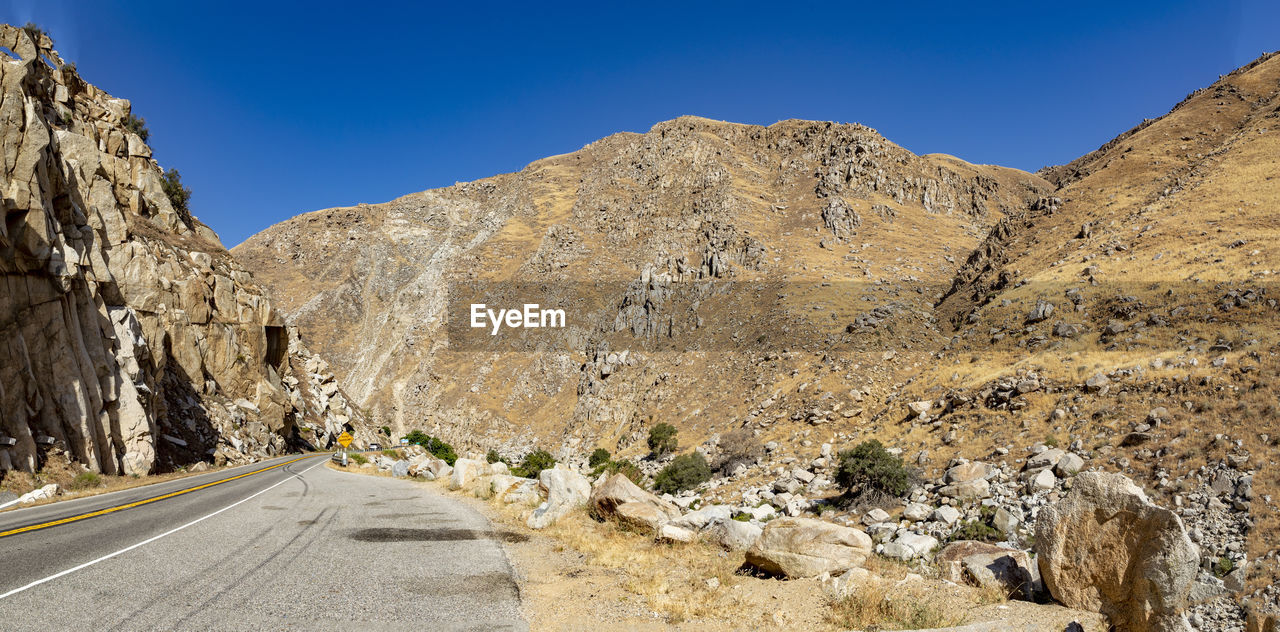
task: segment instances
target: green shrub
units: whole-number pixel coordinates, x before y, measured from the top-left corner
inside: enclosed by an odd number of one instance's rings
[[[648,446],[655,457],[659,457],[674,452],[678,448],[677,431],[673,425],[664,422],[658,424],[651,429],[648,438]]]
[[[512,470],[515,475],[528,478],[536,478],[545,469],[552,469],[556,463],[555,458],[548,452],[544,450],[536,450],[526,455],[520,466],[517,467]]]
[[[387,426],[382,426],[379,430],[383,435],[387,437],[391,437],[391,429]]]
[[[590,454],[588,466],[594,469],[603,464],[607,464],[610,460],[611,456],[607,449],[601,448],[597,448]]]
[[[182,185],[179,172],[175,169],[168,169],[163,172],[161,185],[163,190],[169,199],[174,209],[180,213],[185,214],[189,214],[188,202],[192,194],[191,190]]]
[[[997,542],[1003,540],[1004,538],[1000,531],[992,525],[980,520],[972,520],[962,524],[949,538],[949,541],[972,540],[987,542]]]
[[[635,464],[627,460],[609,460],[604,463],[598,464],[593,470],[591,476],[594,478],[606,473],[610,476],[621,473],[638,486],[644,487],[644,474]]]
[[[711,471],[704,457],[699,452],[676,457],[673,461],[659,472],[654,480],[654,489],[662,493],[676,493],[680,491],[693,488],[711,479]]]
[[[97,472],[87,471],[79,474],[73,479],[69,486],[72,490],[81,490],[99,487],[102,483],[100,475]]]
[[[486,461],[491,464],[494,463],[499,462],[503,460],[499,453],[494,449],[489,449],[486,454]]]
[[[1220,578],[1224,577],[1236,569],[1233,561],[1226,557],[1219,557],[1214,565],[1213,570],[1214,575]]]
[[[1059,442],[1056,436],[1052,434],[1048,434],[1043,442],[1046,447],[1051,448],[1055,448],[1059,446]]]
[[[839,464],[835,481],[852,495],[860,495],[870,492],[877,492],[900,498],[910,490],[912,477],[900,458],[889,453],[879,441],[873,439],[863,442],[854,448],[839,453]]]
[[[360,465],[368,464],[368,459],[361,454],[357,453],[349,453],[348,457],[350,461]]]
[[[397,459],[404,459],[403,454],[397,450],[393,449],[386,449],[382,450],[382,455]]]
[[[135,134],[140,137],[143,142],[147,142],[149,138],[149,131],[146,125],[146,120],[135,116],[130,112],[122,122],[126,130]],[[174,171],[176,177],[176,171]]]
[[[458,458],[452,446],[445,442],[416,429],[402,437],[412,444],[420,445],[435,457],[443,460],[452,467]]]

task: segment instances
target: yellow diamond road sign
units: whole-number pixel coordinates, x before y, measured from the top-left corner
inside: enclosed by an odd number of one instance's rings
[[[353,436],[348,432],[344,432],[337,437],[337,441],[343,448],[347,448],[351,444],[353,440]]]

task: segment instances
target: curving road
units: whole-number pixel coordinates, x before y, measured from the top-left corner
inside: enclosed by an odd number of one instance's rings
[[[0,513],[0,627],[6,631],[68,629],[86,630],[193,629],[238,630],[526,630],[520,615],[519,592],[500,542],[503,537],[476,511],[408,481],[339,472],[323,466],[328,455],[296,456],[109,494]]]

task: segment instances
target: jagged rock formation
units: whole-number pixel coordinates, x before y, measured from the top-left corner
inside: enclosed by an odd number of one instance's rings
[[[57,54],[43,33],[2,25],[0,44],[16,57],[0,53],[0,149],[4,160],[0,174],[4,221],[0,226],[0,469],[36,470],[51,451],[63,451],[92,470],[115,474],[144,474],[198,461],[243,462],[277,454],[313,442],[323,443],[345,425],[372,439],[359,415],[347,404],[323,361],[306,350],[247,271],[230,257],[212,230],[172,203],[162,188],[162,172],[144,141],[128,124],[131,105],[85,82]]]
[[[269,228],[233,250],[280,299],[290,319],[333,362],[344,386],[379,419],[401,430],[419,427],[464,445],[546,445],[569,454],[596,443],[630,447],[655,418],[681,420],[700,410],[716,413],[695,432],[706,436],[751,415],[775,378],[761,375],[765,353],[794,341],[844,335],[847,324],[882,301],[895,301],[881,316],[886,338],[942,342],[925,310],[949,281],[956,265],[994,222],[1047,193],[1047,182],[1021,171],[968,164],[948,156],[915,156],[864,126],[790,120],[764,128],[685,117],[656,125],[649,133],[611,135],[576,152],[535,162],[522,171],[408,196],[383,204],[313,212]],[[446,312],[450,286],[465,281],[542,284],[607,283],[606,296],[586,321],[607,326],[570,331],[568,343],[539,352],[463,349],[448,338],[446,322],[466,315]],[[650,341],[740,312],[765,313],[756,293],[721,291],[709,282],[776,282],[780,303],[767,331],[742,332],[704,346],[716,371],[674,355],[610,346],[604,334],[621,330]],[[821,296],[809,296],[787,284],[810,283]],[[829,279],[845,285],[819,289]]]

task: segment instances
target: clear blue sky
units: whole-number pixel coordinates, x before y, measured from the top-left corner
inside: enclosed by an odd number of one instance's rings
[[[152,2],[9,0],[0,18],[11,23],[38,22],[52,33],[64,58],[75,61],[86,80],[133,102],[135,113],[147,119],[158,161],[178,169],[193,192],[192,209],[231,246],[281,219],[320,208],[384,201],[409,193],[519,169],[534,159],[571,151],[616,131],[647,131],[654,123],[686,114],[763,125],[790,118],[862,122],[916,153],[946,152],[977,163],[995,163],[1032,170],[1085,154],[1145,118],[1163,114],[1189,92],[1267,51],[1280,48],[1280,1],[1256,0],[1211,2],[927,3],[706,4],[696,8],[648,3],[560,5],[545,2],[444,4],[376,2]]]

